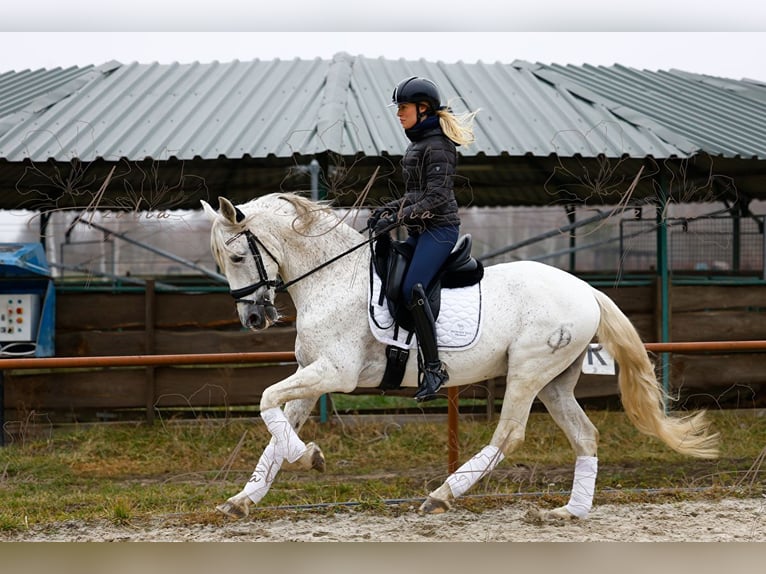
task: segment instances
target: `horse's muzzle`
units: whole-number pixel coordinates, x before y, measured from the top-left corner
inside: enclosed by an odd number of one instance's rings
[[[279,313],[276,307],[269,301],[262,303],[250,303],[240,305],[239,313],[241,322],[244,327],[254,331],[266,329],[275,323],[279,320]]]

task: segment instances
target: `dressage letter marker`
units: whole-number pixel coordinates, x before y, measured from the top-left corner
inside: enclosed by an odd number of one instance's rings
[[[599,344],[589,344],[583,364],[582,372],[586,374],[607,375],[614,375],[616,371],[613,357]]]

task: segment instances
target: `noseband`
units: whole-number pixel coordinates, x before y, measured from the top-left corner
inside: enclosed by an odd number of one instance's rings
[[[262,242],[248,229],[247,229],[228,239],[224,244],[228,245],[241,236],[245,236],[249,249],[254,259],[256,267],[259,277],[259,281],[242,288],[230,290],[230,294],[238,302],[251,302],[243,298],[265,286],[281,290],[282,282],[278,280],[269,280],[260,250],[259,245],[274,262],[278,264],[277,260]]]

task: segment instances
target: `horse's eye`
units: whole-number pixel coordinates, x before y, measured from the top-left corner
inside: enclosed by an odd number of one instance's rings
[[[242,256],[236,255],[232,255],[231,254],[230,259],[233,263],[238,264],[244,261],[244,257]]]

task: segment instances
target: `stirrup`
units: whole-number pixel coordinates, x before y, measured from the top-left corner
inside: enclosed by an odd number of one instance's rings
[[[419,385],[418,389],[414,396],[417,402],[424,402],[433,400],[438,398],[437,393],[442,386],[449,380],[449,375],[444,367],[443,363],[439,363],[426,365],[420,370]]]

